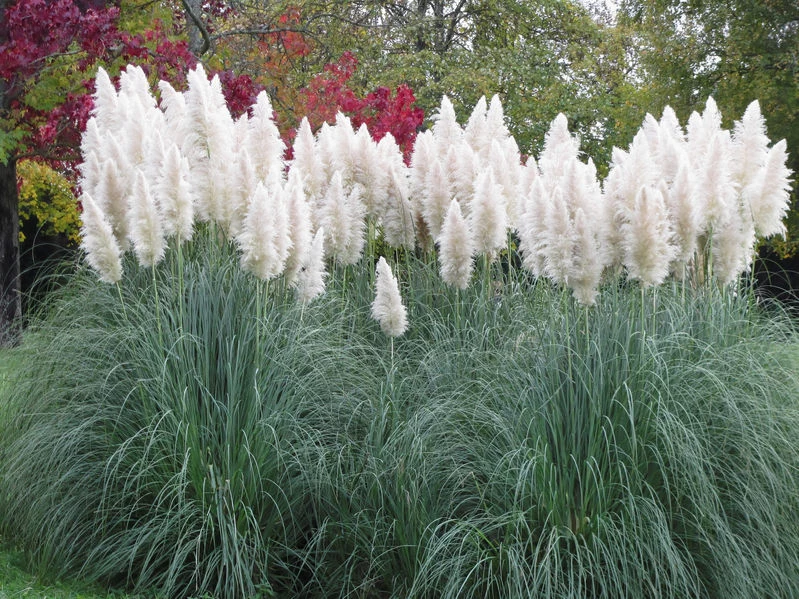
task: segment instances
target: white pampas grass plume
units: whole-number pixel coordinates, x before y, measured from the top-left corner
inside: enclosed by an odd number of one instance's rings
[[[136,177],[130,202],[129,217],[129,235],[134,247],[134,251],[140,264],[146,267],[153,266],[162,260],[165,254],[166,246],[162,224],[162,217],[151,193],[149,185],[143,173],[138,171]]]
[[[315,235],[308,254],[307,259],[297,276],[296,289],[298,299],[303,303],[307,303],[325,292],[325,281],[327,274],[325,266],[324,240],[325,236],[324,228],[320,228]]]
[[[100,162],[99,155],[96,151],[83,152],[83,161],[79,166],[80,175],[79,176],[79,183],[82,191],[94,196],[98,193],[97,189],[102,177],[102,167]]]
[[[489,170],[493,170],[494,178],[500,189],[503,206],[508,226],[514,228],[521,210],[520,202],[517,193],[521,171],[521,164],[518,149],[515,144],[503,143],[496,139],[492,141],[489,157]]]
[[[438,147],[438,154],[445,153],[449,147],[459,144],[463,137],[463,131],[458,123],[454,108],[448,97],[445,94],[442,98],[438,112],[432,117],[434,124],[432,130],[432,134]]]
[[[534,179],[530,189],[524,198],[524,209],[517,229],[520,241],[520,250],[522,254],[522,266],[538,277],[544,275],[545,262],[543,250],[546,238],[546,215],[549,199],[549,195],[540,177]]]
[[[155,196],[160,206],[164,219],[163,223],[165,236],[175,235],[180,243],[191,239],[193,232],[194,207],[190,183],[190,171],[187,159],[181,154],[177,145],[173,144],[166,153],[158,182],[155,188]]]
[[[578,157],[580,140],[569,132],[567,118],[560,112],[553,121],[545,137],[544,147],[538,161],[538,165],[543,176],[549,179],[557,179],[561,172],[563,165]]]
[[[371,306],[371,315],[379,324],[383,332],[390,337],[398,337],[406,331],[408,325],[406,309],[402,303],[398,283],[384,257],[381,256],[376,267],[375,298]]]
[[[685,264],[691,259],[698,247],[698,237],[702,229],[702,215],[696,197],[696,185],[688,159],[685,154],[680,162],[674,182],[665,197],[672,222],[676,252],[675,259],[680,267]]]
[[[733,164],[734,178],[739,187],[743,189],[753,180],[760,169],[765,164],[769,151],[769,139],[766,133],[765,120],[762,115],[758,101],[753,101],[747,108],[741,120],[735,123],[733,133]]]
[[[336,171],[324,199],[321,217],[321,222],[326,232],[325,245],[329,254],[333,256],[339,263],[345,265],[354,264],[360,259],[365,243],[365,229],[364,208],[360,200],[357,190],[347,193],[344,188],[341,171]]]
[[[598,286],[605,266],[601,239],[597,236],[596,222],[591,222],[582,209],[577,208],[573,223],[575,244],[574,251],[574,262],[569,277],[569,286],[578,302],[586,307],[594,305],[598,290]]]
[[[234,145],[236,132],[233,119],[228,111],[218,75],[209,82],[201,65],[186,74],[189,88],[185,93],[187,130],[183,150],[188,159],[192,174],[192,185],[194,190],[197,214],[201,220],[215,220],[226,230],[229,226],[225,206],[233,168],[235,161]]]
[[[463,139],[471,148],[476,153],[481,154],[488,151],[490,147],[491,140],[488,135],[488,127],[486,119],[487,107],[487,102],[485,96],[481,96],[474,108],[463,130]]]
[[[775,144],[768,152],[764,164],[758,171],[749,186],[743,190],[743,195],[749,207],[757,234],[763,236],[768,236],[778,234],[784,234],[786,229],[783,220],[788,211],[790,203],[790,178],[791,172],[787,165],[788,156],[786,150],[786,141],[783,139]]]
[[[86,253],[86,259],[90,266],[98,272],[101,280],[108,283],[117,283],[122,277],[121,250],[115,238],[110,224],[101,210],[88,193],[84,192],[81,197],[81,203],[83,207],[81,233],[82,237],[81,246]]]
[[[102,164],[100,178],[96,190],[96,195],[92,197],[106,216],[112,228],[113,233],[122,251],[128,250],[129,244],[128,232],[129,228],[128,218],[130,189],[127,179],[123,176],[115,160],[109,158]]]
[[[432,166],[436,161],[440,161],[439,155],[436,148],[436,143],[432,130],[427,130],[417,135],[411,158],[411,163],[409,171],[409,191],[413,203],[418,206],[422,205],[427,194],[427,181]]]
[[[98,71],[95,80],[95,91],[93,95],[94,103],[91,113],[97,120],[101,129],[107,131],[117,131],[121,123],[117,105],[118,94],[106,71],[102,67],[98,67]]]
[[[452,200],[443,225],[439,241],[440,261],[440,272],[443,280],[448,284],[461,289],[466,289],[469,284],[473,268],[473,257],[475,253],[475,243],[467,222],[464,218],[457,200]]]
[[[488,109],[485,116],[487,138],[490,143],[494,141],[501,141],[510,137],[510,133],[505,123],[503,107],[499,96],[495,94],[491,99]]]
[[[299,172],[292,170],[289,175],[285,190],[288,214],[288,227],[291,240],[291,250],[288,254],[284,271],[284,275],[289,284],[295,284],[299,274],[304,264],[307,264],[312,242],[312,227],[310,209],[304,190],[303,182]]]
[[[388,175],[389,181],[384,193],[382,210],[380,221],[386,243],[392,247],[412,249],[415,241],[414,220],[413,208],[408,198],[408,181],[403,172],[398,172],[398,168],[389,168]]]
[[[474,184],[478,175],[483,169],[479,156],[468,144],[462,143],[450,148],[446,155],[444,166],[448,174],[451,190],[454,196],[460,199],[460,204],[464,215],[468,216],[471,208],[470,202],[475,192]]]
[[[738,194],[733,177],[731,158],[732,145],[730,136],[728,131],[720,131],[709,140],[704,161],[701,166],[698,187],[699,196],[704,198],[704,219],[707,227],[713,227],[726,221],[730,212],[737,209],[738,199]]]
[[[279,240],[281,233],[278,229],[280,223],[278,218],[279,208],[278,203],[275,198],[271,196],[263,183],[259,183],[249,203],[249,209],[240,234],[237,239],[238,244],[242,252],[241,259],[241,267],[262,279],[267,280],[278,276],[283,270],[285,258],[281,251]]]
[[[145,110],[156,107],[156,101],[150,91],[149,83],[143,69],[139,65],[129,65],[121,71],[119,80],[120,84],[120,95],[124,95]]]
[[[752,220],[750,216],[744,212],[736,210],[731,212],[725,222],[719,224],[714,228],[711,241],[713,260],[712,267],[714,276],[721,285],[726,285],[736,280],[739,275],[747,271],[754,253],[754,248],[756,237]]]
[[[443,165],[440,160],[434,158],[432,162],[428,167],[424,194],[421,199],[421,213],[434,240],[439,240],[443,223],[453,197],[448,178]]]
[[[274,120],[274,112],[270,101],[265,91],[261,91],[258,95],[255,103],[252,108],[252,116],[248,121],[246,141],[245,146],[253,163],[254,168],[259,180],[266,180],[272,170],[284,170],[283,157],[285,150],[285,145],[281,138],[279,130]]]
[[[471,210],[469,219],[477,253],[493,257],[496,252],[507,244],[507,218],[504,198],[502,192],[502,187],[495,183],[493,170],[491,168],[477,176],[475,184],[475,194],[471,204]]]
[[[187,126],[186,119],[186,102],[183,94],[175,90],[168,82],[161,80],[158,84],[160,92],[160,106],[164,113],[166,125],[166,134],[172,142],[180,147],[184,144]]]
[[[546,207],[544,215],[545,228],[541,239],[538,244],[539,250],[543,258],[544,274],[555,283],[566,286],[570,286],[570,276],[574,267],[574,250],[576,243],[576,237],[568,205],[559,186],[552,191],[549,203]]]
[[[246,148],[242,148],[237,152],[235,168],[237,172],[232,178],[225,209],[224,219],[228,224],[228,234],[235,237],[240,233],[249,208],[250,201],[256,190],[259,180],[249,154]],[[273,193],[273,185],[266,185],[268,192]]]
[[[669,266],[676,254],[676,249],[673,243],[666,204],[661,192],[655,188],[643,186],[636,196],[633,208],[621,230],[623,254],[623,262],[631,279],[639,280],[644,287],[656,286],[664,281],[669,272]]]

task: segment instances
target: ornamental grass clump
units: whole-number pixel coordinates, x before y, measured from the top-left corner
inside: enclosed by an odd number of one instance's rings
[[[790,599],[799,595],[799,531],[791,523],[799,509],[799,383],[795,333],[787,321],[765,314],[737,278],[749,267],[756,236],[780,233],[789,195],[783,141],[770,147],[756,103],[730,133],[712,101],[683,128],[669,108],[659,120],[648,115],[628,150],[614,149],[611,170],[602,184],[563,115],[554,119],[540,156],[522,162],[497,98],[479,101],[465,126],[458,124],[452,104],[444,97],[432,130],[420,134],[408,167],[390,135],[377,142],[342,115],[314,133],[303,120],[288,163],[265,94],[251,112],[233,121],[217,83],[196,70],[182,94],[163,81],[157,103],[141,70],[128,66],[117,89],[99,72],[94,112],[83,141],[84,247],[87,263],[44,312],[34,317],[10,379],[0,390],[0,535],[14,540],[43,574],[79,576],[169,597],[460,597]]]
[[[34,325],[26,341],[24,366],[4,394],[1,461],[0,529],[22,547],[40,572],[83,577],[114,585],[157,591],[167,596],[253,597],[272,588],[292,588],[292,579],[304,576],[300,552],[313,526],[309,520],[309,493],[303,471],[315,462],[315,446],[324,427],[326,406],[341,392],[353,397],[369,393],[369,374],[360,371],[363,360],[354,344],[338,345],[336,314],[317,304],[298,305],[289,290],[267,296],[260,281],[241,270],[234,252],[220,250],[212,233],[199,231],[189,255],[168,254],[153,274],[127,260],[125,277],[117,287],[99,285],[89,272],[80,273],[56,303],[51,318]],[[360,390],[350,387],[357,374]]]

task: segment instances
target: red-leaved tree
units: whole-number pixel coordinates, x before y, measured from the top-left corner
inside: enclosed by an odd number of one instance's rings
[[[49,161],[62,170],[69,170],[79,159],[79,141],[92,107],[93,75],[95,66],[132,63],[140,64],[156,78],[165,78],[180,84],[187,70],[196,66],[197,58],[190,52],[187,41],[170,39],[159,22],[142,33],[131,33],[118,29],[119,7],[91,0],[0,0],[0,157],[0,347],[14,344],[19,339],[21,314],[18,204],[16,163],[21,158],[35,157]],[[71,56],[70,69],[86,75],[82,85],[69,93],[52,107],[41,108],[27,101],[27,95],[49,76],[54,62]],[[239,115],[252,104],[259,88],[249,77],[223,72],[220,76],[230,108]]]

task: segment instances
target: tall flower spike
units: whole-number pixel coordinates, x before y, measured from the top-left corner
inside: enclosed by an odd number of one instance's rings
[[[543,259],[544,271],[547,277],[556,284],[567,286],[571,284],[570,278],[575,266],[575,248],[577,241],[573,221],[569,213],[569,206],[559,186],[556,186],[551,195],[549,204],[545,207],[544,220],[545,230],[539,246]]]
[[[113,234],[111,226],[105,216],[89,194],[85,193],[81,197],[81,203],[83,207],[81,232],[82,236],[81,247],[86,253],[87,262],[99,275],[104,282],[115,283],[121,279],[122,272],[121,257],[121,251]]]
[[[439,242],[440,258],[440,272],[443,280],[448,284],[465,290],[469,285],[473,268],[473,257],[475,253],[475,243],[467,222],[464,218],[457,200],[452,200],[443,225]]]
[[[402,302],[397,281],[384,257],[381,256],[376,267],[375,298],[371,306],[371,316],[378,321],[383,332],[390,337],[397,337],[403,334],[407,328],[407,312]]]
[[[325,292],[325,279],[327,275],[325,265],[324,239],[325,235],[324,229],[320,228],[315,235],[306,262],[298,274],[296,287],[298,299],[303,303],[307,303]]]
[[[422,196],[421,207],[423,217],[434,240],[439,239],[446,213],[454,196],[449,185],[449,181],[441,161],[434,158],[428,168],[424,195]]]
[[[478,176],[475,183],[475,195],[471,204],[471,210],[469,219],[474,238],[477,253],[494,257],[495,252],[505,246],[507,242],[506,230],[507,226],[507,218],[504,198],[502,192],[502,187],[495,183],[493,171],[490,167]]]
[[[765,164],[769,149],[769,139],[766,133],[765,121],[760,111],[759,102],[753,101],[747,108],[741,120],[735,123],[733,134],[733,170],[735,179],[740,188],[745,188],[755,177],[759,169]]]
[[[106,71],[100,66],[95,79],[94,106],[91,113],[98,121],[100,126],[103,130],[116,130],[120,124],[117,107],[117,100],[118,94]]]
[[[480,154],[486,153],[490,147],[490,140],[488,137],[488,127],[486,119],[487,109],[487,104],[485,96],[481,96],[480,100],[476,104],[464,128],[463,140],[477,153]]]
[[[112,159],[106,159],[101,168],[101,175],[97,187],[97,195],[92,197],[108,219],[118,244],[123,251],[127,250],[129,246],[129,219],[128,214],[130,209],[128,180],[121,173],[116,161]]]
[[[162,217],[150,191],[149,185],[143,173],[138,170],[134,185],[129,214],[130,219],[129,228],[129,234],[134,246],[134,250],[141,265],[147,267],[153,266],[163,259],[166,249],[166,245],[161,221]]]
[[[283,157],[285,150],[285,145],[280,136],[280,132],[274,121],[274,112],[270,101],[265,91],[261,91],[258,95],[256,102],[252,108],[252,116],[248,122],[248,127],[246,147],[255,168],[255,172],[260,180],[265,180],[273,169],[283,171]]]
[[[588,219],[582,209],[578,208],[575,215],[574,221],[575,251],[574,266],[569,277],[569,286],[578,302],[586,307],[594,304],[598,291],[598,287],[604,267],[602,256],[602,249],[595,230],[596,224]]]
[[[310,210],[303,188],[303,182],[299,171],[293,170],[289,174],[288,181],[285,188],[285,193],[288,204],[288,225],[292,244],[286,263],[284,274],[289,284],[295,284],[303,265],[308,263],[312,241],[312,228]]]
[[[336,261],[343,265],[354,264],[359,260],[365,244],[365,229],[364,210],[356,190],[348,194],[344,188],[340,171],[336,171],[326,194],[322,211],[321,222],[326,231],[326,245],[329,254],[335,257]]]
[[[756,237],[751,216],[741,210],[731,211],[724,223],[719,223],[714,229],[712,239],[713,273],[720,285],[726,285],[733,282],[739,275],[748,270],[751,260],[754,255],[754,248]]]
[[[458,123],[454,108],[448,97],[444,94],[437,114],[433,116],[434,124],[432,130],[432,135],[438,148],[438,154],[445,153],[449,147],[459,144],[463,137],[463,131]]]
[[[166,153],[158,182],[155,189],[155,194],[161,206],[164,219],[164,231],[166,236],[175,235],[179,243],[191,239],[193,231],[194,208],[190,185],[190,173],[187,159],[182,156],[177,145],[173,144]]]
[[[744,190],[743,194],[750,208],[756,232],[760,235],[767,236],[785,233],[785,227],[783,220],[789,208],[790,198],[790,178],[791,172],[786,165],[788,159],[785,140],[781,140],[768,151],[764,164],[758,171],[750,185]]]
[[[241,261],[242,268],[265,280],[278,276],[282,271],[285,259],[281,260],[280,252],[277,241],[278,234],[276,218],[277,208],[275,198],[271,197],[263,183],[259,183],[251,199],[248,212],[244,222],[242,231],[237,240],[242,252]]]
[[[644,186],[639,190],[628,222],[623,225],[622,233],[624,253],[624,263],[631,279],[639,280],[644,287],[656,286],[662,283],[668,274],[670,264],[676,254],[676,249],[673,244],[667,209],[661,192],[654,188]]]

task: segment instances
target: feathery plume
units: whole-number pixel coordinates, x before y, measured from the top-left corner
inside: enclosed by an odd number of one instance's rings
[[[248,119],[245,146],[253,163],[255,172],[259,180],[264,181],[268,178],[270,172],[274,170],[283,171],[283,159],[285,146],[274,120],[274,112],[270,101],[265,91],[260,91],[252,108],[252,116]]]
[[[180,243],[191,239],[193,232],[194,209],[190,183],[190,172],[187,159],[181,154],[177,145],[173,144],[166,153],[163,165],[155,189],[155,196],[163,214],[164,235],[175,235]]]
[[[445,94],[442,98],[438,112],[432,117],[434,124],[432,128],[432,136],[435,140],[439,154],[445,153],[449,147],[459,144],[463,137],[463,131],[458,123],[454,108],[448,97]]]
[[[303,266],[297,276],[296,290],[298,299],[303,303],[307,303],[325,292],[325,279],[327,275],[324,258],[324,243],[325,233],[323,228],[320,228],[315,235],[308,254],[307,261]]]
[[[445,170],[440,160],[434,158],[432,163],[428,167],[424,194],[421,200],[421,213],[434,240],[439,240],[443,223],[453,197]]]
[[[477,253],[492,256],[507,243],[506,231],[507,227],[507,216],[501,187],[495,183],[493,171],[490,167],[478,176],[475,182],[475,194],[471,204],[471,210],[469,219]]]
[[[129,218],[129,236],[133,243],[134,251],[141,266],[152,267],[163,259],[166,247],[162,224],[162,219],[159,209],[154,200],[148,183],[143,172],[139,170],[137,172],[132,195],[130,199]]]
[[[96,195],[92,197],[105,215],[112,228],[113,233],[122,251],[126,251],[129,246],[129,197],[130,193],[128,181],[122,174],[114,159],[106,159],[101,168],[100,178],[96,190]]]
[[[673,243],[666,204],[661,192],[655,188],[644,186],[639,190],[632,210],[621,231],[624,254],[623,262],[628,271],[630,278],[639,280],[644,287],[659,285],[664,281],[669,272],[669,266],[676,253],[676,249]]]
[[[475,243],[468,225],[461,212],[460,206],[456,200],[452,200],[443,225],[439,241],[440,263],[440,272],[443,279],[446,283],[461,289],[466,289],[469,284],[473,268],[473,257],[475,253]]]
[[[544,250],[547,233],[546,228],[546,215],[549,203],[549,195],[540,177],[534,180],[529,191],[524,198],[524,209],[517,229],[520,240],[520,250],[522,254],[522,265],[538,278],[544,274],[545,265]]]
[[[735,122],[732,139],[732,145],[733,177],[740,189],[744,188],[754,179],[761,167],[765,164],[769,151],[769,139],[766,133],[765,120],[760,111],[760,107],[758,101],[753,101],[747,108],[741,120]]]
[[[485,96],[481,96],[474,108],[463,130],[463,139],[471,148],[475,153],[480,154],[487,151],[490,146],[490,140],[488,136],[488,129],[486,120],[487,108],[487,104]]]
[[[380,325],[382,332],[391,337],[397,337],[403,334],[407,328],[407,312],[402,302],[397,281],[384,257],[381,256],[376,267],[375,298],[371,306],[371,315]]]
[[[365,243],[365,230],[364,209],[356,190],[349,193],[345,192],[341,172],[336,170],[324,199],[324,204],[322,208],[321,222],[326,232],[325,245],[329,254],[333,256],[341,265],[354,264],[360,259]]]
[[[81,246],[86,253],[86,259],[90,266],[98,272],[101,280],[108,283],[117,283],[122,277],[121,250],[115,238],[110,224],[101,210],[88,193],[84,192],[81,197],[81,203],[83,207],[81,233],[82,237]]]
[[[578,208],[574,218],[574,253],[573,266],[569,275],[569,286],[578,302],[585,306],[593,306],[598,292],[598,287],[605,265],[602,257],[603,251],[601,241],[597,238],[596,224],[591,222],[586,216],[582,209]]]
[[[270,195],[264,184],[259,182],[251,199],[248,212],[243,224],[242,230],[237,239],[238,244],[242,252],[241,259],[242,268],[265,280],[276,277],[282,272],[285,259],[281,254],[278,242],[277,202]]]
[[[94,103],[91,113],[94,118],[96,118],[101,129],[105,131],[117,131],[123,123],[119,116],[117,103],[118,97],[117,92],[106,71],[102,67],[98,67],[97,74],[95,78],[95,91],[93,95]]]
[[[288,254],[284,271],[284,275],[290,284],[295,284],[303,265],[307,264],[312,242],[312,225],[309,205],[306,198],[302,179],[299,171],[292,170],[289,174],[288,180],[284,191],[288,205],[288,227],[291,240],[291,250]]]
[[[766,154],[765,162],[757,172],[752,181],[743,191],[743,196],[751,213],[755,229],[758,235],[767,236],[778,234],[784,234],[786,229],[783,220],[788,211],[790,202],[790,178],[791,172],[787,165],[788,156],[786,150],[786,140],[780,140]]]
[[[724,222],[717,224],[713,231],[711,249],[713,257],[713,273],[719,283],[725,285],[733,282],[739,275],[748,270],[751,260],[754,255],[754,247],[756,240],[754,226],[750,215],[740,210],[730,211]]]

